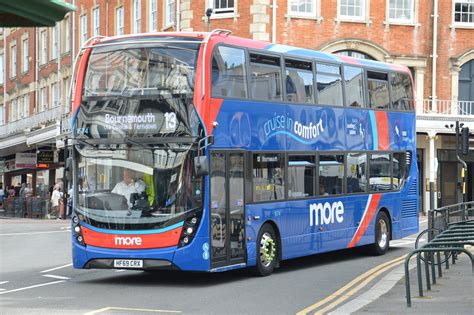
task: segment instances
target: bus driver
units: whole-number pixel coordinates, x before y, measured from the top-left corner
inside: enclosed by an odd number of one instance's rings
[[[128,206],[131,207],[133,206],[130,199],[132,193],[136,193],[140,194],[144,192],[146,188],[144,181],[140,179],[135,179],[135,175],[136,175],[134,171],[129,169],[123,169],[123,179],[121,182],[117,183],[115,187],[113,188],[112,193],[116,193],[124,196],[127,200]]]

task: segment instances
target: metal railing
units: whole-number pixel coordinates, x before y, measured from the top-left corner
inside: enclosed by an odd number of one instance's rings
[[[418,115],[426,115],[459,116],[474,116],[474,101],[464,101],[442,100],[437,100],[426,99],[418,101],[417,112]]]
[[[427,291],[431,290],[431,284],[436,284],[436,265],[438,270],[438,277],[442,277],[442,265],[445,264],[445,268],[449,270],[449,261],[452,257],[452,264],[456,263],[457,256],[460,252],[466,254],[470,259],[473,274],[474,272],[474,256],[469,250],[465,249],[465,245],[469,245],[474,246],[474,202],[467,202],[444,207],[430,211],[428,221],[428,228],[418,235],[415,245],[415,250],[411,251],[405,258],[405,275],[406,297],[407,307],[411,307],[410,277],[409,264],[412,257],[416,254],[418,287],[420,297],[423,297],[423,286],[421,261],[424,261],[424,269]],[[428,243],[418,248],[418,243],[422,236],[427,236]]]
[[[20,132],[26,129],[32,129],[40,127],[42,125],[46,125],[51,122],[59,120],[67,115],[67,112],[64,107],[59,106],[51,109],[36,113],[30,116],[14,121],[7,123],[6,125],[0,126],[0,137],[4,137],[14,133]]]
[[[34,197],[17,197],[11,198],[11,197],[3,200],[3,210],[1,214],[6,217],[27,218],[35,218],[42,219],[47,218],[48,214],[51,214],[52,210],[50,198]]]

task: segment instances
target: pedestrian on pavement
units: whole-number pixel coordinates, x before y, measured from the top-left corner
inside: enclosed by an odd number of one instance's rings
[[[51,207],[52,205],[51,214],[55,215],[54,214],[58,215],[58,219],[60,217],[59,214],[59,209],[61,197],[59,184],[56,184],[53,189],[51,196]],[[50,214],[49,216],[48,214],[48,218],[51,218]]]

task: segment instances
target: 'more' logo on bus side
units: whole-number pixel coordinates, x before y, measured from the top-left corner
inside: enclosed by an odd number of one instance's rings
[[[343,202],[340,201],[332,203],[327,202],[323,203],[316,203],[310,204],[309,208],[310,222],[310,226],[317,225],[325,225],[335,223],[335,221],[342,224],[344,217],[343,219],[344,211],[344,207]]]

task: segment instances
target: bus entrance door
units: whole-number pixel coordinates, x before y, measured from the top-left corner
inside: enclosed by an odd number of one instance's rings
[[[211,155],[211,180],[210,185],[211,196],[210,200],[211,218],[210,226],[211,240],[211,268],[216,268],[231,265],[243,263],[245,258],[245,241],[244,194],[244,153],[239,153],[233,152],[213,152]]]

